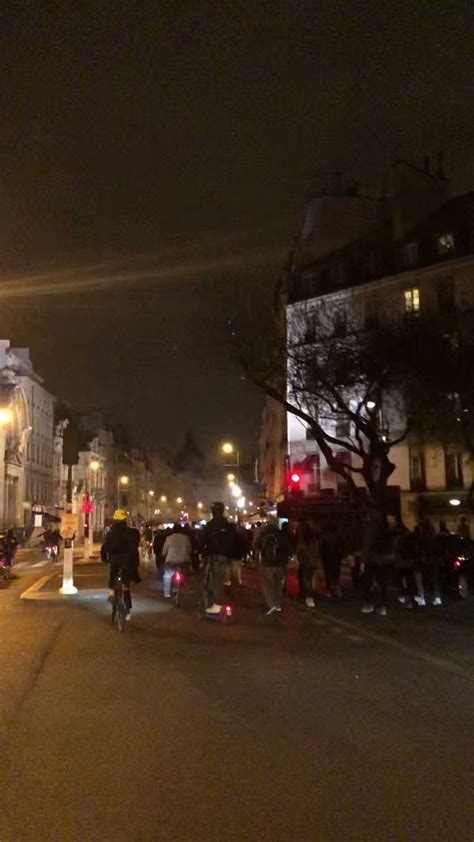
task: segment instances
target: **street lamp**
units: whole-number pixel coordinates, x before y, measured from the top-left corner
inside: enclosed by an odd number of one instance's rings
[[[7,407],[0,407],[0,425],[3,426],[7,425],[13,422],[13,412],[11,408]]]
[[[236,478],[234,474],[233,473],[229,473],[227,476],[227,479],[229,483],[234,482]]]
[[[85,489],[83,506],[84,520],[84,558],[89,560],[91,548],[93,544],[93,527],[91,531],[91,515],[93,510],[93,506],[90,499],[89,478],[88,470],[86,465],[85,478]],[[100,461],[96,459],[92,459],[88,464],[89,470],[95,474],[100,468]]]
[[[127,487],[129,483],[129,478],[127,475],[123,475],[118,478],[117,483],[117,505],[119,509],[121,505],[121,489]]]
[[[238,448],[230,441],[226,441],[221,445],[221,449],[222,453],[226,456],[230,456],[235,455],[235,462],[227,462],[226,464],[230,467],[235,467],[237,470],[237,475],[239,474],[240,460],[240,453]]]
[[[204,509],[203,508],[203,504],[202,502],[198,502],[197,504],[197,508],[200,510]]]
[[[167,498],[166,495],[161,495],[160,500],[162,503],[166,503],[167,502]]]
[[[183,502],[183,498],[181,497],[177,497],[176,499],[176,503],[178,504],[182,504]]]

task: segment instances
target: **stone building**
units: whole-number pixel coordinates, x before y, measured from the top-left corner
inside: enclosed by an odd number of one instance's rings
[[[34,515],[38,521],[42,514],[53,514],[53,447],[54,397],[43,387],[43,381],[33,368],[27,348],[11,349],[9,340],[0,340],[0,417],[4,419],[0,429],[0,522],[4,525],[11,524],[27,528],[34,525]]]
[[[445,316],[474,306],[474,193],[447,199],[447,181],[440,166],[434,174],[426,161],[422,170],[404,162],[396,162],[393,182],[398,190],[390,200],[392,214],[360,236],[328,252],[322,247],[317,258],[304,262],[304,252],[294,260],[285,291],[285,306],[289,336],[302,311],[323,302],[327,308],[336,307],[342,302],[353,314],[360,324],[368,328],[387,318],[394,320],[413,319],[422,314],[441,312]],[[397,467],[389,482],[400,491],[402,513],[409,524],[426,515],[444,518],[453,526],[461,513],[470,513],[468,494],[474,475],[467,454],[458,446],[437,446],[407,439],[390,451],[390,457]],[[342,489],[342,480],[330,471],[309,430],[294,416],[288,413],[288,466],[303,465],[303,495],[308,502],[337,497]]]

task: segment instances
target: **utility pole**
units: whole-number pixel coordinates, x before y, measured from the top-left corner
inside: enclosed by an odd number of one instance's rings
[[[67,465],[67,477],[66,510],[62,518],[61,531],[64,541],[63,564],[63,582],[59,592],[64,595],[73,595],[77,593],[77,589],[74,585],[73,578],[73,539],[78,526],[78,516],[72,513],[72,466],[78,463],[78,445],[77,430],[69,425],[63,431],[63,464]]]

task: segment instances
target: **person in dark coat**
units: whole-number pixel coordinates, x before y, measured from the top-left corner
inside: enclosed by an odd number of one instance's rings
[[[329,523],[323,530],[320,545],[320,552],[325,580],[327,597],[337,596],[338,597],[342,596],[340,585],[340,575],[342,558],[344,557],[344,542],[339,532],[333,523]]]
[[[101,560],[110,564],[108,598],[113,600],[115,581],[119,571],[123,570],[124,597],[127,610],[127,617],[130,617],[132,606],[130,587],[130,581],[140,582],[140,577],[138,573],[138,544],[136,538],[137,531],[127,526],[128,512],[123,509],[118,509],[114,515],[114,521],[101,548]]]

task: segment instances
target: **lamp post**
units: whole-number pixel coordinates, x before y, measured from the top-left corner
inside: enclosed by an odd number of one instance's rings
[[[123,475],[117,478],[117,508],[121,507],[122,494],[122,490],[128,486],[129,482],[129,478],[127,475]]]
[[[100,467],[100,463],[97,459],[93,459],[86,465],[85,480],[85,491],[83,503],[84,523],[84,559],[87,560],[90,558],[91,550],[93,543],[93,533],[91,537],[91,514],[93,510],[93,505],[90,499],[89,482],[89,470],[96,474]]]

